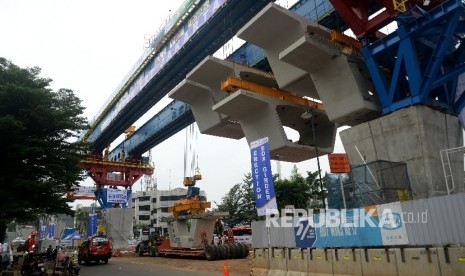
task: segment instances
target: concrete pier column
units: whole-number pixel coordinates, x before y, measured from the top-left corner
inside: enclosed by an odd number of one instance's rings
[[[432,197],[446,194],[446,184],[440,154],[441,150],[463,146],[463,130],[457,117],[442,112],[422,105],[408,107],[382,117],[345,130],[340,133],[341,139],[345,149],[349,156],[350,164],[363,164],[362,156],[366,162],[381,160],[406,163],[414,199]],[[450,163],[456,187],[454,192],[465,192],[464,179],[464,154],[451,155]]]

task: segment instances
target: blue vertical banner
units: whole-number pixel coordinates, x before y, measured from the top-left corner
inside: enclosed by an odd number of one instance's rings
[[[48,237],[49,239],[53,239],[54,237],[55,228],[55,224],[54,223],[50,223],[48,229]]]
[[[91,236],[96,234],[97,228],[97,215],[96,213],[92,213],[90,214],[89,215],[88,232],[88,236]]]
[[[40,239],[45,239],[46,237],[46,225],[41,225],[40,228]]]
[[[274,185],[271,168],[269,149],[269,141],[268,136],[250,143],[251,153],[252,175],[255,201],[257,210],[258,216],[262,216],[266,215],[266,209],[277,209],[277,204],[274,189]]]

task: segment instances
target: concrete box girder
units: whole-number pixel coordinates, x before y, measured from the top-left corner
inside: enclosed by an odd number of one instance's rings
[[[235,139],[240,139],[245,136],[238,122],[229,114],[219,113],[212,110],[213,105],[227,97],[229,94],[221,90],[221,82],[232,76],[238,76],[242,79],[265,85],[272,87],[278,87],[275,79],[271,74],[252,68],[229,61],[216,58],[212,56],[208,56],[191,71],[187,74],[186,79],[182,82],[169,93],[169,97],[185,102],[190,104],[201,133],[206,134]]]
[[[189,80],[184,80],[170,92],[169,97],[185,102],[191,105],[191,109],[196,120],[200,132],[207,134],[235,139],[240,139],[244,137],[244,135],[238,123],[230,120],[229,116],[212,111],[211,107],[215,102],[212,93],[213,93],[209,87]]]
[[[300,115],[307,110],[303,107],[299,106],[273,98],[268,97],[245,90],[238,90],[222,101],[213,106],[213,110],[222,113],[230,115],[238,119],[248,142],[249,143],[264,137],[269,137],[270,145],[270,156],[272,159],[291,162],[298,162],[310,159],[320,155],[324,155],[333,151],[336,131],[335,125],[328,120],[324,112],[318,111],[314,111],[313,120],[313,124],[315,128],[315,133],[313,133],[311,119],[302,119]],[[299,132],[300,137],[299,141],[293,142],[288,139],[283,126],[287,126]]]
[[[279,54],[280,59],[299,68],[308,72],[320,96],[321,100],[325,103],[326,111],[330,120],[340,125],[356,125],[380,116],[380,108],[375,96],[369,94],[368,90],[375,91],[368,80],[368,75],[363,76],[361,72],[366,69],[361,59],[357,57],[350,57],[340,53],[341,47],[330,41],[316,38],[306,34],[299,39]]]
[[[284,62],[279,59],[279,53],[303,35],[306,31],[309,24],[317,25],[316,24],[275,4],[270,3],[242,28],[238,31],[237,36],[264,49],[265,53],[272,68],[277,81],[281,89],[290,91],[302,96],[308,96],[319,100],[319,97],[308,73],[301,69]],[[299,85],[302,81],[306,85]],[[321,27],[323,31],[326,28]]]
[[[277,85],[273,75],[250,67],[239,64],[231,61],[219,59],[212,56],[208,56],[191,71],[186,75],[186,79],[190,80],[209,87],[213,91],[217,94],[222,94],[224,98],[228,94],[221,90],[221,82],[232,76],[239,76],[243,79],[259,83],[273,87],[277,87]]]
[[[307,34],[305,34],[297,39],[289,46],[279,53],[279,59],[298,68],[310,73],[318,71],[328,63],[336,56],[340,55],[341,47],[337,47],[334,43],[324,43],[320,40],[316,40]]]
[[[238,32],[238,37],[263,48],[281,89],[300,95],[322,100],[325,105],[326,111],[331,121],[339,125],[356,125],[380,116],[380,109],[362,59],[357,55],[349,56],[343,54],[344,45],[331,41],[330,30],[277,5],[270,3]]]
[[[217,219],[223,216],[220,212],[217,213],[211,213],[210,216],[199,219],[190,219],[190,228],[189,229],[188,222],[189,220],[183,219],[178,219],[171,221],[167,223],[168,228],[168,232],[170,239],[170,243],[171,247],[196,248],[202,247],[202,231],[205,231],[207,242],[213,240],[213,234],[215,226]]]

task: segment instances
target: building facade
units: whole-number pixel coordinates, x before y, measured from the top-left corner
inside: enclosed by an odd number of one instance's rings
[[[155,189],[146,191],[138,191],[132,193],[132,207],[134,211],[134,225],[146,225],[157,228],[162,229],[163,233],[167,233],[167,226],[166,222],[162,222],[159,220],[163,217],[173,216],[168,211],[168,207],[172,206],[187,195],[187,189],[181,188],[177,188],[170,190],[159,190]],[[200,195],[200,200],[206,200],[206,192],[201,190]]]

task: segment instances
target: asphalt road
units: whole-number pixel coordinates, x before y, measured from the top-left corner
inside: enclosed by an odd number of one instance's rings
[[[126,262],[118,261],[115,257],[109,260],[108,264],[104,264],[102,261],[97,264],[92,262],[89,266],[81,265],[81,269],[79,275],[86,276],[102,275],[103,276],[123,276],[140,275],[144,276],[151,275],[162,276],[167,275],[167,276],[202,275],[208,276],[219,275],[216,273],[209,273],[204,271],[196,272],[187,271],[185,270],[152,264],[139,263],[135,262]]]

